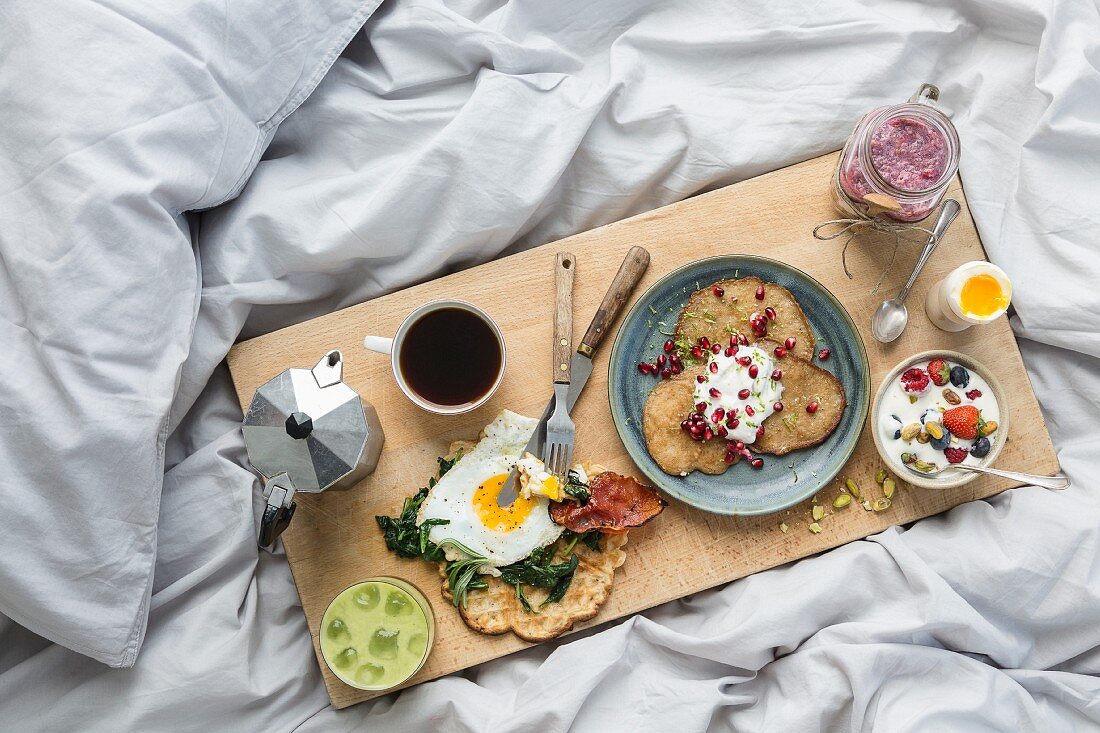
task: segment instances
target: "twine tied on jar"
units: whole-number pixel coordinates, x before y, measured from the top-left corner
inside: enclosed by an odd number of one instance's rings
[[[813,237],[824,242],[847,235],[842,251],[842,263],[844,272],[850,280],[854,278],[846,262],[846,255],[849,244],[860,234],[869,231],[894,235],[894,249],[886,266],[881,273],[871,293],[875,294],[891,269],[903,241],[923,245],[934,235],[932,230],[914,223],[907,223],[891,220],[881,216],[882,212],[892,210],[891,201],[888,197],[870,193],[864,200],[868,205],[868,211],[866,215],[861,214],[857,217],[836,219],[821,223],[813,229]],[[921,240],[904,235],[911,232],[919,232],[925,235]],[[876,199],[888,199],[883,202]]]

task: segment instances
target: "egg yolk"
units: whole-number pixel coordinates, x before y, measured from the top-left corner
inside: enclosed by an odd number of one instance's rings
[[[1004,292],[999,281],[993,276],[988,274],[978,274],[967,279],[961,289],[959,304],[964,313],[980,317],[990,316],[1007,307],[1008,303],[1008,298]]]
[[[486,480],[479,485],[473,495],[472,504],[476,515],[484,526],[489,530],[500,533],[508,533],[519,527],[528,517],[536,504],[536,499],[519,496],[510,506],[502,507],[497,504],[496,498],[507,479],[508,474],[499,474]]]

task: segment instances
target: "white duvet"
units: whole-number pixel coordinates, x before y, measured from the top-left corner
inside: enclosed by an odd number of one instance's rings
[[[764,3],[666,2],[453,2],[420,0],[386,4],[372,17],[302,107],[282,123],[236,200],[182,222],[202,266],[196,322],[165,323],[158,312],[129,313],[142,327],[132,336],[109,310],[99,325],[118,347],[183,343],[158,374],[183,361],[170,419],[165,393],[142,405],[169,418],[159,505],[137,500],[133,510],[159,513],[146,637],[132,669],[110,669],[0,617],[0,728],[7,730],[560,730],[1089,730],[1100,729],[1100,512],[1092,478],[1100,445],[1100,258],[1100,8],[1083,0],[1034,5],[1021,1]],[[1061,461],[1077,485],[1062,494],[1024,488],[652,610],[645,614],[338,713],[329,707],[288,568],[281,553],[256,552],[257,489],[245,461],[237,404],[222,360],[231,343],[521,248],[545,242],[838,148],[862,111],[905,98],[923,81],[937,82],[963,136],[963,181],[988,254],[1014,278],[1017,334]],[[2,608],[18,610],[44,596],[58,604],[56,625],[38,633],[74,640],[81,602],[63,584],[41,585],[32,567],[59,529],[39,516],[43,536],[20,547],[27,572],[0,558]],[[104,279],[114,289],[166,288],[182,300],[194,295],[194,264],[175,247],[171,263],[146,263],[127,282]],[[14,324],[15,234],[45,224],[0,207],[4,323]],[[8,460],[27,476],[78,432],[70,425],[39,445],[6,444]],[[131,460],[158,467],[154,434],[149,454],[84,456],[84,468],[100,488]],[[19,40],[31,11],[0,7],[0,51]],[[67,552],[73,584],[101,578],[96,557]],[[117,386],[81,381],[82,400],[119,386],[138,393],[142,375],[126,371]],[[11,503],[2,509],[10,539],[34,508]],[[330,23],[345,22],[366,5],[332,3]],[[21,117],[11,105],[0,108],[10,148]],[[7,58],[0,68],[2,89],[19,82]],[[83,637],[94,645],[96,617],[85,615]],[[228,177],[209,203],[235,192]],[[88,349],[87,363],[102,369],[104,355]],[[136,39],[127,54],[158,52]],[[28,418],[10,405],[0,405],[0,416]],[[294,35],[296,24],[261,26]],[[5,380],[18,367],[0,356]]]

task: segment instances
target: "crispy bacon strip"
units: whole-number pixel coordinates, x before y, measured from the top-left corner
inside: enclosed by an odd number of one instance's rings
[[[667,504],[653,489],[645,486],[632,477],[623,476],[609,471],[590,477],[588,488],[591,496],[584,506],[572,501],[552,502],[550,506],[550,515],[554,521],[572,531],[580,533],[592,530],[599,530],[606,533],[615,533],[639,526],[661,513]]]

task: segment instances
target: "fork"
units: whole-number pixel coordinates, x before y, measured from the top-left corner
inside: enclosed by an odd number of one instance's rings
[[[950,464],[941,469],[924,472],[907,465],[907,469],[923,476],[934,476],[946,470],[952,469],[989,474],[1014,480],[1052,490],[1061,490],[1070,487],[1070,479],[1061,473],[1053,476],[1046,476],[999,469],[979,465],[957,464]]]
[[[570,469],[575,439],[575,424],[569,415],[568,396],[570,377],[572,322],[572,292],[576,258],[570,253],[558,253],[555,263],[555,306],[553,356],[553,376],[555,399],[554,410],[547,423],[543,463],[549,471],[563,480]]]

